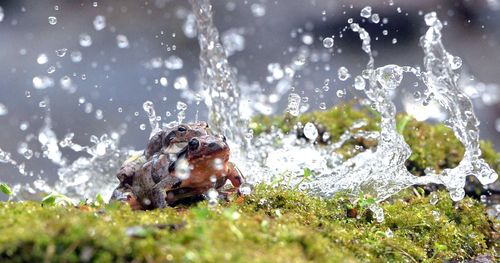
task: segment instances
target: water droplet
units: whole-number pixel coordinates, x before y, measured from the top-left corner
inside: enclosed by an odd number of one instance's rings
[[[185,111],[187,108],[187,104],[181,101],[178,101],[176,105],[177,110],[181,111]]]
[[[326,108],[326,103],[325,102],[321,102],[319,105],[319,107],[321,110],[325,110]]]
[[[41,65],[46,63],[48,62],[48,58],[46,54],[43,53],[41,54],[37,57],[37,63]]]
[[[165,77],[161,77],[160,80],[160,84],[165,87],[167,87],[168,83],[168,79]]]
[[[288,97],[288,102],[287,111],[293,116],[298,116],[300,113],[300,106],[301,98],[298,94],[294,93],[290,93]]]
[[[23,122],[20,124],[19,129],[22,131],[26,131],[29,127],[29,122],[25,121],[26,122]]]
[[[23,152],[23,156],[27,159],[28,159],[28,160],[32,158],[33,154],[33,151],[29,149],[27,149]]]
[[[2,22],[4,18],[5,15],[4,14],[3,8],[0,6],[0,22]]]
[[[434,26],[435,24],[438,20],[436,12],[430,12],[424,16],[425,22],[427,26]]]
[[[461,68],[462,64],[462,59],[460,57],[456,56],[454,56],[451,61],[451,67],[453,70],[457,70],[457,69]]]
[[[363,77],[358,75],[358,76],[355,77],[355,79],[354,86],[356,90],[364,90],[366,85],[365,80]]]
[[[429,199],[429,203],[433,205],[436,205],[438,203],[439,199],[438,195],[434,192],[433,191],[430,195]]]
[[[389,238],[393,238],[394,235],[391,229],[389,227],[385,232],[386,237]]]
[[[106,19],[105,17],[101,15],[97,15],[93,21],[93,24],[96,31],[99,31],[105,28],[106,26]]]
[[[175,165],[175,176],[182,180],[185,180],[189,178],[190,174],[190,166],[188,161],[184,158],[179,158],[181,159],[177,159]]]
[[[326,48],[332,48],[334,44],[334,42],[333,38],[329,37],[327,37],[323,39],[323,46]]]
[[[72,51],[70,55],[72,62],[77,63],[81,61],[82,59],[82,53],[79,51]]]
[[[57,69],[53,66],[51,66],[47,69],[47,73],[50,74],[54,73],[56,70]]]
[[[374,23],[378,24],[380,22],[380,18],[379,14],[376,13],[371,16],[371,21]],[[387,31],[386,29],[385,31]]]
[[[462,200],[465,196],[465,192],[463,188],[459,188],[457,189],[450,189],[449,193],[452,200],[456,202]]]
[[[79,35],[79,42],[80,46],[84,47],[88,47],[92,45],[92,39],[90,35],[83,33]]]
[[[363,8],[360,13],[360,16],[365,18],[369,18],[372,14],[372,8],[371,6],[367,6]]]
[[[139,129],[143,131],[146,130],[146,124],[142,123],[143,124],[140,124],[139,128],[141,128]]]
[[[40,101],[38,105],[39,105],[40,108],[45,108],[47,106],[47,102],[45,100],[41,100],[43,101]]]
[[[173,55],[171,56],[169,56],[165,61],[165,66],[167,69],[174,70],[178,70],[183,68],[183,61],[180,57]]]
[[[219,195],[219,194],[216,189],[212,188],[211,188],[207,191],[207,195],[208,199],[217,199]]]
[[[307,34],[303,34],[301,38],[302,42],[306,45],[310,45],[314,43],[314,39],[312,35],[309,33],[305,33]]]
[[[53,79],[47,76],[35,76],[32,80],[33,85],[35,89],[45,89],[49,87],[53,87],[54,85],[54,83]]]
[[[239,190],[242,195],[247,196],[251,194],[252,189],[251,185],[247,183],[243,183],[240,187]]]
[[[339,98],[341,98],[345,95],[345,91],[343,90],[337,90],[336,92],[336,96]]]
[[[338,76],[339,80],[343,81],[347,80],[350,76],[349,72],[347,68],[342,66],[342,67],[339,68],[337,74],[338,72]]]
[[[8,114],[8,109],[4,104],[0,103],[0,116],[4,116]]]
[[[50,25],[53,25],[57,24],[57,18],[54,16],[49,16],[48,19],[48,21]]]
[[[387,65],[385,66],[377,69],[376,73],[378,82],[385,88],[389,89],[393,89],[397,88],[400,84],[403,78],[403,72],[402,68],[396,65]]]
[[[215,158],[213,162],[214,162],[214,168],[217,170],[223,170],[224,166],[224,164],[223,160],[219,158]]]
[[[62,48],[55,51],[55,52],[58,57],[63,57],[65,56],[67,52],[67,48]]]
[[[252,13],[255,17],[261,17],[265,15],[266,14],[266,10],[265,6],[259,3],[255,3],[251,5],[251,9]]]
[[[225,50],[227,56],[230,56],[237,52],[242,51],[245,49],[245,39],[240,29],[230,29],[228,30],[222,34],[221,40]]]
[[[181,77],[177,77],[174,83],[174,89],[181,90],[187,89],[188,87],[188,81],[186,77],[184,76],[179,76]]]
[[[384,212],[382,208],[376,204],[372,204],[374,205],[370,205],[369,208],[373,213],[373,215],[377,222],[380,223],[384,221]]]
[[[318,136],[318,131],[316,127],[313,123],[309,122],[307,123],[306,123],[303,129],[304,136],[308,139],[312,141],[315,141]]]
[[[121,48],[128,48],[129,46],[129,42],[127,36],[120,34],[116,36],[117,44],[118,47]]]

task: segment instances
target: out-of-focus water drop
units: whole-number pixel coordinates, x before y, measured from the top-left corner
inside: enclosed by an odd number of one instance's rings
[[[46,64],[48,61],[48,56],[44,53],[40,54],[37,58],[37,63],[41,65]]]
[[[82,53],[79,51],[74,51],[70,53],[71,60],[72,62],[77,63],[82,61]]]
[[[309,122],[307,123],[306,123],[303,129],[304,136],[309,139],[309,140],[314,141],[317,139],[318,135],[318,131],[316,127],[313,123]]]
[[[57,18],[54,16],[49,16],[48,19],[48,21],[50,25],[53,25],[57,24]]]
[[[359,75],[355,77],[354,82],[354,86],[356,90],[364,90],[364,89],[366,85],[365,79],[361,76],[359,76]]]
[[[40,90],[45,89],[49,87],[53,87],[54,86],[54,82],[53,79],[47,76],[35,76],[32,80],[33,86],[35,89],[39,89]]]
[[[116,36],[117,46],[120,48],[128,48],[129,46],[129,42],[127,36],[120,34]]]
[[[178,70],[183,68],[183,61],[180,57],[173,55],[171,56],[169,56],[165,61],[165,66],[167,69],[174,70]]]
[[[0,116],[4,116],[8,114],[8,109],[4,104],[0,103]]]
[[[290,93],[288,97],[288,104],[287,111],[293,116],[298,116],[300,113],[300,106],[301,98],[298,94],[294,93]]]
[[[63,57],[65,56],[67,52],[67,48],[62,48],[55,51],[55,52],[58,57]]]
[[[91,36],[85,33],[83,33],[79,35],[79,42],[80,46],[84,47],[88,47],[92,45],[92,40]]]
[[[265,15],[266,13],[266,8],[263,4],[257,3],[253,3],[250,8],[251,8],[252,14],[256,17],[261,17]]]
[[[167,87],[168,83],[168,79],[165,77],[161,77],[159,81],[160,85],[164,86],[162,87]]]
[[[106,26],[106,20],[105,16],[99,15],[97,15],[93,21],[93,24],[96,31],[98,31],[103,30]]]
[[[371,6],[367,6],[363,8],[360,13],[360,16],[365,18],[369,18],[372,14],[372,8]]]
[[[0,6],[0,22],[4,21],[3,20],[5,15],[4,12],[3,8]]]
[[[252,190],[252,189],[251,185],[247,183],[243,183],[240,187],[239,190],[241,194],[245,196],[246,195],[250,195]]]
[[[341,66],[338,70],[338,79],[342,81],[343,81],[347,80],[350,76],[348,69],[345,67]]]
[[[376,74],[377,72],[377,79],[380,84],[386,88],[390,89],[394,89],[398,87],[400,84],[403,78],[403,71],[401,67],[396,65],[387,65],[385,66],[377,69]]]
[[[189,178],[190,174],[190,165],[188,161],[184,158],[179,158],[181,159],[177,159],[175,165],[175,176],[182,180],[185,180]]]
[[[323,39],[323,46],[326,48],[332,48],[334,44],[334,42],[333,38],[329,37],[327,37]]]
[[[174,89],[180,90],[184,90],[188,88],[188,81],[186,77],[184,76],[179,76],[181,77],[177,77],[174,83]]]

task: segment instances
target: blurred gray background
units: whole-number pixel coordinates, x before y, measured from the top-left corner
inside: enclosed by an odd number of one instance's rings
[[[117,130],[126,123],[126,132],[121,141],[121,145],[130,145],[137,149],[143,149],[150,131],[148,121],[142,105],[145,100],[153,101],[158,115],[165,121],[176,120],[176,104],[179,100],[188,102],[174,86],[175,79],[180,76],[186,76],[191,90],[196,90],[195,84],[199,66],[197,40],[183,31],[190,8],[186,0],[56,1],[19,0],[4,1],[0,3],[4,16],[0,24],[0,107],[5,106],[0,118],[0,148],[12,153],[14,159],[26,163],[26,169],[43,178],[55,179],[57,168],[45,159],[35,157],[27,161],[17,150],[19,144],[32,134],[37,135],[49,108],[40,107],[40,102],[48,98],[54,130],[60,140],[69,132],[75,132],[74,142],[89,146],[89,136]],[[472,90],[476,112],[481,122],[481,138],[493,141],[495,148],[500,151],[500,137],[495,125],[500,126],[500,91],[497,86],[500,82],[500,0],[471,1],[446,0],[392,1],[264,0],[233,1],[213,0],[216,25],[221,33],[234,29],[244,38],[244,49],[231,56],[230,61],[237,69],[240,80],[250,83],[259,83],[258,89],[265,94],[274,88],[277,83],[267,83],[268,63],[290,64],[296,48],[303,46],[326,57],[309,65],[296,75],[295,91],[310,98],[311,110],[317,110],[322,102],[328,107],[361,95],[352,89],[352,78],[345,82],[338,82],[337,69],[341,66],[347,67],[353,76],[360,74],[366,62],[358,36],[345,29],[349,17],[365,26],[372,36],[372,47],[376,52],[376,66],[388,64],[421,65],[423,53],[418,45],[419,37],[425,32],[424,13],[436,11],[440,19],[445,22],[444,42],[449,52],[462,58],[466,69],[479,84],[479,91]],[[16,168],[0,163],[0,180],[10,183],[32,180],[19,175]],[[387,23],[375,24],[361,21],[360,10],[367,5],[372,7],[372,11],[387,19]],[[207,112],[203,104],[197,105],[192,101],[188,108],[187,120],[193,120],[196,111],[200,110],[200,119],[207,119]],[[44,89],[34,89],[34,80],[36,76],[53,79],[53,85]],[[183,65],[181,69],[166,68],[164,61],[173,55],[182,59]],[[327,51],[322,44],[322,38],[335,35],[334,51]],[[97,31],[92,21],[99,15],[106,17],[106,27]],[[89,34],[93,43],[87,47],[79,45],[80,34]],[[129,43],[128,48],[119,48],[116,35],[125,35]],[[274,105],[274,112],[282,113],[286,105],[286,96]],[[72,161],[82,154],[63,148],[64,155]],[[349,96],[338,98],[334,95],[338,89],[348,89]],[[412,90],[414,79],[405,80],[403,91]],[[329,90],[318,92],[327,77],[331,80]],[[40,145],[31,141],[29,148],[40,153]],[[59,57],[55,50],[67,49],[65,56]],[[159,80],[163,77],[169,81],[165,87]],[[54,25],[49,22],[51,15],[58,20]],[[71,79],[71,85],[67,85],[65,75]],[[79,52],[82,61],[74,62]],[[404,110],[398,97],[399,111]],[[43,61],[41,54],[46,54],[47,62]],[[141,124],[146,124],[147,130],[140,129]],[[159,58],[161,65],[155,65]]]

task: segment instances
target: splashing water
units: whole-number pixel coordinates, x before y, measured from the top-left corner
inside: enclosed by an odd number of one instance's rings
[[[368,123],[362,121],[356,122],[336,142],[324,147],[319,147],[309,142],[297,139],[295,134],[284,134],[278,131],[254,137],[248,130],[247,120],[241,117],[249,106],[244,102],[256,95],[239,91],[237,83],[236,72],[229,64],[226,51],[221,42],[212,18],[212,7],[209,0],[190,0],[194,13],[188,15],[189,37],[197,36],[200,48],[201,88],[206,92],[205,101],[210,110],[211,128],[227,137],[231,147],[233,160],[244,173],[250,183],[271,182],[288,173],[292,185],[303,181],[301,175],[306,166],[314,172],[313,180],[302,184],[300,188],[324,196],[330,196],[339,191],[347,190],[356,195],[361,192],[373,194],[380,201],[411,185],[442,184],[449,190],[451,198],[456,201],[464,198],[465,176],[474,175],[484,185],[497,181],[498,175],[480,158],[478,121],[474,114],[471,101],[458,84],[461,59],[445,51],[441,38],[442,25],[434,12],[424,16],[428,29],[420,41],[425,54],[423,68],[394,65],[387,65],[376,68],[369,33],[357,23],[350,22],[350,29],[358,34],[362,43],[362,49],[368,56],[367,68],[357,76],[342,66],[337,73],[340,81],[355,81],[354,89],[364,92],[372,108],[381,115],[380,132],[357,131]],[[435,100],[448,113],[446,123],[465,147],[464,158],[456,168],[443,170],[440,174],[429,172],[424,176],[416,177],[407,170],[405,163],[412,151],[396,129],[396,108],[389,94],[399,87],[405,74],[413,74],[426,86],[423,94],[425,102]],[[91,197],[99,193],[108,198],[116,184],[115,173],[127,156],[138,153],[131,149],[118,147],[120,138],[125,132],[125,127],[100,137],[90,136],[91,146],[78,145],[72,141],[74,134],[70,133],[59,141],[51,126],[51,120],[48,115],[38,137],[45,157],[60,167],[58,171],[59,179],[52,187],[40,179],[33,184],[37,191],[57,191],[75,198]],[[301,96],[291,88],[294,73],[306,67],[310,53],[308,48],[300,48],[290,64],[282,67],[278,64],[269,65],[270,79],[279,81],[270,100],[275,102],[288,94],[288,112],[296,118],[307,108],[307,98]],[[375,149],[359,149],[359,154],[347,160],[334,152],[351,138],[362,138],[379,141]],[[151,136],[163,127],[169,127],[183,121],[187,105],[182,102],[177,102],[178,122],[160,124],[152,102],[147,100],[143,105],[151,127]],[[71,163],[61,154],[61,147],[88,154]],[[0,163],[8,163],[24,171],[24,164],[20,164],[11,158],[11,154],[0,149]],[[306,123],[304,129],[305,136],[312,141],[318,138],[318,128],[312,123]],[[188,85],[186,77],[180,77],[173,85],[176,90],[186,90]],[[80,34],[80,46],[90,47],[93,41],[88,34]],[[182,60],[175,58],[167,60],[169,69],[182,68]],[[384,221],[383,211],[375,205],[369,208],[374,212],[377,221]],[[323,40],[324,47],[330,49],[334,46],[333,39],[328,37]],[[31,186],[23,187],[19,185],[13,188],[21,196],[25,187],[32,195]],[[96,30],[102,30],[106,25],[103,17],[95,24]],[[365,9],[360,12],[362,17],[373,17],[371,10]],[[128,41],[124,35],[117,43],[128,48]],[[241,191],[248,195],[251,188],[246,184]],[[180,177],[190,170],[181,166]],[[39,59],[38,64],[44,64],[46,59]],[[211,192],[208,197],[215,199],[215,193]],[[167,86],[167,78],[159,81]],[[340,90],[340,98],[346,93]]]
[[[236,83],[236,77],[234,69],[230,67],[224,48],[221,44],[218,31],[213,24],[212,13],[212,6],[209,0],[190,0],[197,24],[198,40],[200,48],[200,65],[202,80],[202,88],[208,91],[208,94],[206,103],[211,111],[210,117],[215,131],[223,134],[232,141],[243,138],[241,129],[242,125],[239,115],[240,93]]]

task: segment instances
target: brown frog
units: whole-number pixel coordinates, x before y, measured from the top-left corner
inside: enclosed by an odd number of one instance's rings
[[[136,174],[148,160],[151,160],[155,154],[160,155],[164,153],[177,154],[185,147],[190,139],[194,137],[211,134],[208,124],[205,122],[196,122],[198,123],[185,124],[181,124],[166,130],[163,130],[154,135],[149,141],[143,155],[134,155],[124,162],[116,176],[120,182],[119,186],[115,189],[111,198],[113,200],[126,200],[130,198],[131,188],[133,184],[133,179]],[[169,166],[163,163],[169,159],[163,158],[162,165]],[[160,178],[155,178],[157,183]]]
[[[233,186],[237,188],[242,184],[243,180],[241,173],[229,160],[230,151],[225,139],[226,138],[215,135],[203,135],[203,136],[192,138],[184,149],[176,156],[177,160],[171,162],[167,154],[161,154],[146,163],[136,175],[134,178],[132,187],[133,197],[128,200],[129,204],[136,209],[146,209],[163,208],[169,205],[173,205],[183,200],[194,197],[200,196],[205,193],[211,188],[220,189],[226,182],[229,179]],[[176,175],[176,166],[185,161],[189,162],[189,175],[186,179],[180,180],[184,175]]]
[[[186,146],[188,142],[191,138],[212,134],[211,130],[206,122],[196,122],[198,123],[185,124],[181,124],[169,129],[159,132],[152,137],[149,141],[146,148],[145,153],[146,159],[150,159],[153,155],[160,152],[167,153],[177,153]]]

